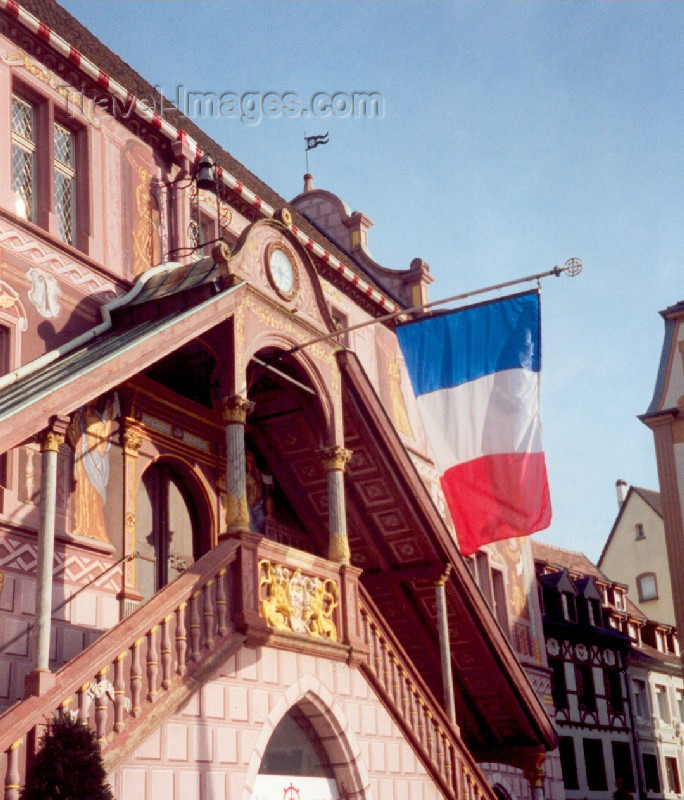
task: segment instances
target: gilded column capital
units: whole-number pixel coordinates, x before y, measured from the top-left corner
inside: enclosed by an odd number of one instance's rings
[[[324,467],[328,472],[333,471],[344,471],[346,465],[352,457],[353,452],[340,446],[336,445],[319,451]]]
[[[47,430],[39,435],[39,439],[41,447],[41,452],[57,452],[59,448],[64,442],[65,436],[52,430]]]
[[[123,443],[123,447],[125,455],[130,456],[137,457],[138,454],[143,442],[143,437],[140,431],[134,428],[127,427],[124,432],[122,437]]]
[[[546,775],[545,765],[546,757],[546,753],[542,752],[537,753],[532,762],[527,764],[524,773],[532,788],[543,788]]]
[[[440,576],[435,582],[435,586],[444,586],[447,582],[451,571],[452,565],[447,563],[443,572]]]
[[[254,403],[246,397],[242,395],[235,395],[223,398],[222,403],[222,419],[225,424],[238,424],[245,425],[247,416],[254,408]]]

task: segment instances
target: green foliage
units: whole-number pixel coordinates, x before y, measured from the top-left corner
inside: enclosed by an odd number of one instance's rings
[[[40,748],[27,775],[26,781],[19,800],[115,800],[109,787],[100,751],[94,732],[80,721],[65,717],[53,719],[41,740]]]

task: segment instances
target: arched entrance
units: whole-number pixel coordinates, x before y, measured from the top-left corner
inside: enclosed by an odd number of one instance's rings
[[[146,600],[183,572],[209,548],[202,535],[201,514],[187,477],[175,464],[164,461],[156,461],[144,473],[138,490],[136,518],[138,561],[138,587]]]
[[[254,797],[302,800],[313,798],[320,800],[339,800],[341,796],[328,756],[315,729],[302,709],[295,707],[282,718],[274,730],[264,753],[254,787]]]
[[[332,797],[341,800],[374,800],[368,773],[361,754],[361,748],[348,719],[330,691],[319,679],[307,673],[288,688],[269,715],[255,744],[246,775],[241,800],[250,800],[254,798],[283,800],[284,790],[291,786],[299,791],[299,800],[314,800],[318,797]],[[323,775],[292,775],[286,785],[267,774],[277,765],[302,763],[301,772],[322,771]],[[289,747],[285,734],[293,731],[293,722],[311,744],[307,755],[304,746]],[[302,790],[306,783],[329,794],[312,794]],[[312,784],[303,778],[322,778],[322,782]],[[256,792],[258,786],[272,787],[267,791]],[[287,719],[281,732],[277,732],[282,721]],[[276,791],[272,788],[275,779]],[[331,771],[333,778],[327,778]]]

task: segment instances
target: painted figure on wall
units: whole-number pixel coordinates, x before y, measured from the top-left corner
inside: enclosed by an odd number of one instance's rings
[[[390,391],[391,401],[391,415],[394,423],[399,431],[409,437],[414,438],[414,434],[409,419],[405,401],[401,386],[401,363],[396,353],[392,353],[390,357],[389,366]]]
[[[74,533],[82,536],[109,543],[104,511],[107,487],[109,480],[109,454],[111,447],[111,436],[114,419],[120,415],[118,398],[115,394],[108,398],[102,411],[98,410],[94,404],[90,404],[76,411],[67,430],[68,439],[74,450],[74,469],[75,491],[74,499],[75,515]]]
[[[124,195],[123,211],[124,215],[124,229],[132,233],[124,239],[127,260],[135,277],[161,261],[161,231],[163,226],[158,197],[156,193],[160,188],[155,176],[155,167],[152,155],[148,148],[139,142],[132,140],[126,143],[123,167]]]
[[[133,231],[134,263],[134,272],[137,276],[159,261],[159,226],[160,214],[150,188],[150,173],[146,167],[140,166],[137,172],[138,180],[135,189],[135,197],[136,219]]]
[[[272,477],[264,474],[259,470],[254,453],[246,450],[245,457],[246,466],[247,500],[251,531],[263,533],[265,529],[265,521],[267,517],[272,517],[272,499],[270,495],[270,488],[272,484]]]

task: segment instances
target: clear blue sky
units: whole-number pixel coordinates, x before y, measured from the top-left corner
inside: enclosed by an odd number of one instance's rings
[[[225,148],[287,199],[301,191],[304,168],[303,135],[330,131],[330,144],[310,152],[317,187],[329,189],[375,220],[368,239],[373,256],[386,266],[403,269],[417,255],[432,265],[432,299],[548,269],[576,255],[586,266],[580,278],[547,278],[542,293],[544,352],[543,395],[545,441],[554,513],[552,527],[539,538],[598,557],[616,514],[615,479],[657,489],[653,436],[635,417],[647,409],[653,389],[664,331],[658,311],[684,297],[681,266],[684,255],[684,36],[684,3],[630,2],[170,2],[67,0],[64,5],[137,70],[172,97],[180,83],[190,90],[224,92],[296,92],[305,99],[318,92],[378,91],[385,97],[385,118],[265,119],[251,126],[235,119],[197,120]]]

